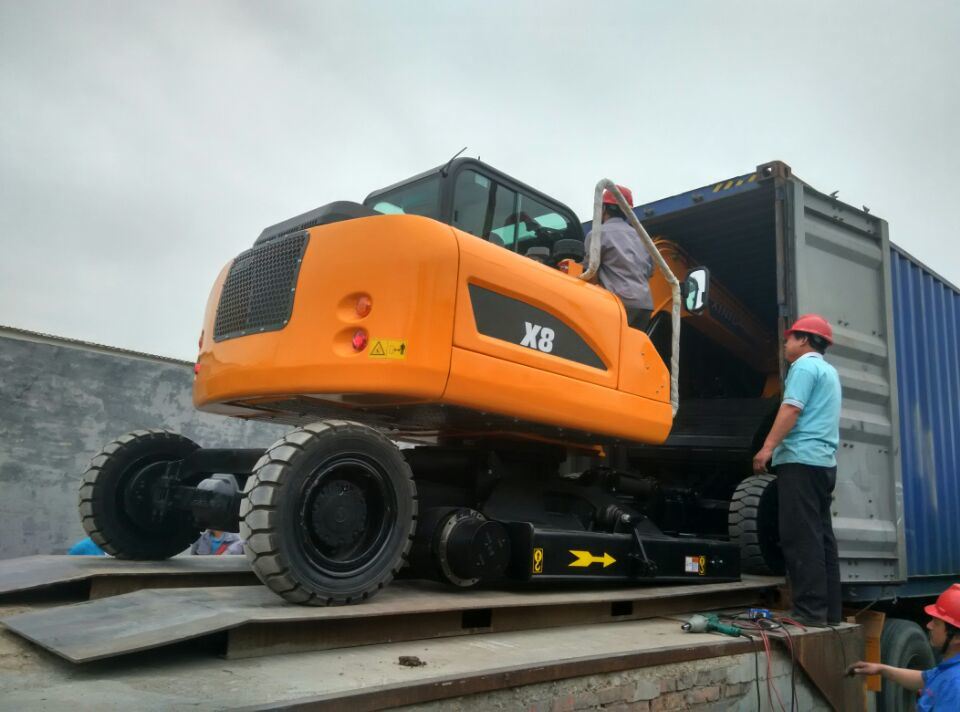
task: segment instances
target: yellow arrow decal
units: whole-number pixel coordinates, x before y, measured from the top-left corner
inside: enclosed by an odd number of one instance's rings
[[[569,550],[571,554],[575,557],[575,560],[568,565],[568,567],[588,567],[594,563],[602,563],[603,569],[616,562],[616,559],[606,552],[601,556],[594,556],[590,551]]]

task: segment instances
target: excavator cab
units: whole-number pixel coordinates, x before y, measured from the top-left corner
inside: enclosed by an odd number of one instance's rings
[[[567,259],[571,250],[575,256],[583,257],[583,230],[575,215],[568,207],[544,194],[475,159],[459,158],[438,170],[434,170],[370,194],[363,202],[364,206],[378,213],[390,215],[400,214],[419,215],[433,219],[512,251],[526,256],[533,248],[538,248],[534,255],[545,250],[547,264],[554,265],[561,259]]]
[[[204,527],[240,532],[253,569],[270,589],[291,602],[322,605],[362,602],[399,574],[436,579],[461,588],[512,583],[679,581],[716,582],[739,578],[738,547],[653,518],[662,487],[649,472],[623,471],[604,456],[618,445],[658,446],[668,438],[674,420],[674,377],[647,333],[628,327],[624,306],[615,295],[581,278],[569,266],[583,255],[583,228],[569,207],[475,159],[458,160],[373,193],[361,203],[338,201],[266,228],[252,245],[223,267],[209,296],[195,371],[194,405],[205,412],[291,425],[294,429],[268,449],[212,450],[165,431],[140,431],[120,437],[95,458],[81,488],[81,511],[86,532],[108,553],[125,558],[161,559],[181,552]],[[667,267],[654,286],[659,311],[670,312],[678,328],[679,291]],[[707,274],[693,272],[685,288],[691,314],[706,306]],[[586,465],[570,470],[575,459],[586,458]]]

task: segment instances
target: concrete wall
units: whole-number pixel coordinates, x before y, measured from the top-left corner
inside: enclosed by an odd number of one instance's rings
[[[116,436],[142,427],[162,427],[177,431],[207,447],[266,447],[290,428],[196,413],[191,403],[192,364],[0,327],[0,534],[0,559],[36,554],[62,553],[84,535],[77,510],[77,493],[80,479],[93,455]]]

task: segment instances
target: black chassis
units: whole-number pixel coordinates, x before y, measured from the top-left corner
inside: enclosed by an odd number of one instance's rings
[[[163,521],[171,511],[191,513],[198,529],[208,528],[236,532],[239,528],[239,512],[243,486],[265,451],[261,449],[197,449],[188,458],[167,463],[165,473],[153,481],[150,488],[128,487],[125,504],[129,512],[150,512],[149,516],[157,522]]]
[[[609,581],[642,581],[702,583],[740,580],[740,556],[737,544],[694,535],[666,535],[637,505],[638,498],[624,491],[654,493],[655,487],[629,482],[611,472],[588,471],[573,479],[556,476],[557,455],[547,456],[514,447],[508,450],[461,447],[424,447],[404,451],[418,487],[421,516],[416,539],[429,543],[450,513],[467,511],[500,525],[507,535],[508,561],[486,583],[507,582],[528,583]],[[198,529],[211,528],[237,532],[242,489],[264,451],[259,449],[199,449],[183,460],[171,462],[149,490],[127,491],[129,511],[148,512],[159,522],[172,511],[190,512]],[[407,576],[438,579],[438,569],[428,557],[413,557]],[[460,553],[466,559],[484,558],[482,552],[471,550]]]

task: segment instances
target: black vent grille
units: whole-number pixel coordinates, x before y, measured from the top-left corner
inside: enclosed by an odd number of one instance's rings
[[[282,329],[290,318],[300,265],[309,237],[307,231],[292,234],[251,249],[238,256],[234,262],[225,281],[218,306],[214,330],[214,340],[219,341],[251,334]]]

